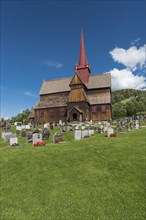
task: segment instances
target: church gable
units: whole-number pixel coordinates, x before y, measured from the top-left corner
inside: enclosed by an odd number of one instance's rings
[[[69,92],[68,102],[82,102],[83,101],[88,102],[88,99],[86,94],[84,90],[82,89],[84,88],[78,88],[76,89],[71,89],[70,94]]]
[[[69,94],[68,102],[81,102],[83,101],[88,102],[88,100],[85,89],[86,87],[80,78],[77,74],[76,72],[70,83],[71,90]]]
[[[69,85],[69,86],[76,85],[80,84],[83,85],[83,83],[79,76],[75,73],[75,74],[72,79]]]

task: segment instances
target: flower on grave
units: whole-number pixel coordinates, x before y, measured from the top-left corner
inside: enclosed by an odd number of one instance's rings
[[[46,145],[46,142],[37,142],[37,143],[32,146],[42,146]]]

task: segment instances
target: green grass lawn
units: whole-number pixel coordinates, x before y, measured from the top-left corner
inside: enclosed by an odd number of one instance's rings
[[[52,134],[46,146],[40,147],[32,147],[32,144],[27,144],[23,139],[19,137],[19,141],[20,147],[16,148],[10,147],[8,143],[1,142],[1,209],[1,220],[143,220],[146,218],[145,211],[146,200],[145,199],[146,170],[145,157],[145,128],[125,134],[121,134],[117,137],[112,138],[108,138],[103,135],[95,135],[89,138],[78,141],[73,140],[71,133],[64,133],[64,138],[67,143],[55,144],[52,143]]]

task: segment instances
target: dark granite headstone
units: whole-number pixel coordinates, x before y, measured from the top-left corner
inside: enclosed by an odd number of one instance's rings
[[[33,133],[28,133],[26,134],[27,142],[32,142],[33,135],[31,134]]]
[[[26,137],[26,131],[21,131],[21,137]]]
[[[64,141],[63,140],[63,138],[62,134],[58,133],[55,133],[53,137],[53,142],[56,143]]]
[[[20,131],[18,130],[16,130],[16,134],[20,134]]]
[[[117,131],[118,133],[122,132],[122,127],[121,126],[117,126]]]
[[[54,129],[54,128],[52,124],[50,126],[51,131],[52,130]]]
[[[43,140],[45,140],[49,139],[50,133],[50,131],[49,130],[45,128],[42,133]]]
[[[37,129],[33,131],[33,134],[38,133],[39,133],[39,129]]]

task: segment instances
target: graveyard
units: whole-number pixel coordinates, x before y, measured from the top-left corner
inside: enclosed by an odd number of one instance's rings
[[[145,171],[145,130],[146,124],[145,119],[137,118],[139,119],[126,118],[126,119],[114,121],[93,123],[92,121],[83,123],[66,124],[61,121],[57,124],[46,124],[37,126],[17,124],[6,130],[1,130],[1,220],[25,220],[29,219],[33,220],[48,219],[54,220],[75,219],[96,219],[103,220],[112,219],[114,220],[145,219]]]

